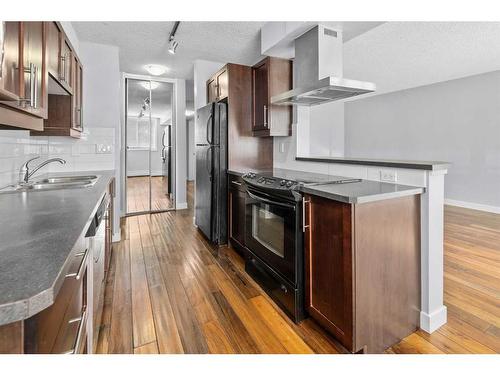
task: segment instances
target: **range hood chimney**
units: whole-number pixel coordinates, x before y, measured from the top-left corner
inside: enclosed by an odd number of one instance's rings
[[[336,30],[328,29],[320,24],[302,35],[295,40],[294,81],[294,89],[272,97],[270,103],[281,105],[291,105],[312,106],[373,92],[376,88],[374,83],[353,80],[343,78],[343,46],[342,33]]]

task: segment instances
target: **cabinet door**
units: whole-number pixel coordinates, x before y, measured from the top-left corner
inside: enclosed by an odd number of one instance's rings
[[[236,189],[229,189],[229,233],[230,239],[237,242],[237,245],[244,246],[245,230],[245,194],[243,191]]]
[[[61,56],[60,52],[61,44],[61,32],[56,22],[47,22],[47,59],[47,63],[48,73],[57,80],[59,80],[61,74],[60,69],[60,61]]]
[[[0,25],[3,29],[3,38],[0,38],[0,100],[5,101],[14,101],[20,98],[20,76],[19,72],[20,60],[19,39],[21,34],[20,32],[21,22],[0,22]],[[3,55],[2,52],[2,45],[3,47]]]
[[[217,82],[216,78],[214,78],[208,82],[207,85],[207,103],[209,103],[217,101]]]
[[[268,66],[267,61],[265,61],[252,69],[252,93],[253,97],[252,126],[253,130],[264,130],[268,128],[268,111],[269,107],[268,98]]]
[[[60,71],[61,73],[60,79],[69,89],[73,89],[73,73],[74,75],[73,60],[74,58],[72,49],[67,40],[63,38],[61,42],[61,61],[60,59],[61,67]]]
[[[83,70],[76,57],[74,56],[72,60],[72,66],[74,66],[73,83],[72,87],[73,87],[73,122],[73,128],[77,130],[82,130],[83,127],[82,122],[82,84]]]
[[[224,69],[217,77],[217,100],[221,100],[227,97],[228,95],[228,74],[227,69]]]
[[[305,196],[306,220],[305,245],[306,265],[306,304],[309,314],[337,338],[347,349],[352,350],[353,326],[353,304],[351,226],[351,205],[315,196]]]
[[[23,22],[23,50],[22,50],[24,69],[23,82],[21,90],[24,95],[23,108],[41,117],[46,117],[46,80],[45,75],[46,71],[45,58],[45,27],[44,22]]]

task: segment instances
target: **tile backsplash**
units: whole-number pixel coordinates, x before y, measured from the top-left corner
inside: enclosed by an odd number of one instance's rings
[[[115,127],[87,127],[83,138],[77,139],[66,137],[44,136],[30,136],[29,131],[19,130],[0,130],[0,187],[17,181],[19,169],[23,162],[33,157],[40,156],[40,160],[34,161],[35,165],[39,162],[51,157],[59,157],[66,160],[66,164],[53,163],[42,169],[39,173],[67,171],[110,169],[115,169],[114,153],[115,147]],[[107,153],[100,153],[98,145],[110,146],[105,148]]]

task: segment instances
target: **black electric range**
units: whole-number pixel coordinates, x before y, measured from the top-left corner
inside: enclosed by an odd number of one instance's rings
[[[303,208],[303,200],[300,191],[300,185],[343,183],[356,182],[360,180],[312,173],[281,169],[275,169],[271,172],[257,173],[250,172],[243,175],[247,190],[245,202],[245,244],[249,251],[246,261],[246,270],[284,310],[289,316],[297,322],[303,319],[305,315],[304,296]]]

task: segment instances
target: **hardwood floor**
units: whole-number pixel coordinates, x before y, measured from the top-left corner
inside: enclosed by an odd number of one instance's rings
[[[137,176],[135,177],[127,177],[127,212],[130,213],[146,211],[150,211],[149,204],[149,177],[145,176]],[[151,211],[165,210],[173,207],[171,201],[164,192],[164,184],[163,177],[157,176],[151,176]]]
[[[189,209],[156,214],[129,217],[122,221],[122,241],[114,244],[111,268],[106,285],[104,312],[97,349],[99,353],[344,353],[342,346],[326,333],[313,321],[308,319],[296,325],[285,315],[245,273],[243,261],[230,247],[217,249],[210,245],[193,226],[192,189],[191,183],[188,187]],[[449,313],[449,323],[431,335],[419,330],[386,351],[390,353],[500,353],[500,347],[500,228],[500,216],[450,207],[445,208],[445,300]]]

